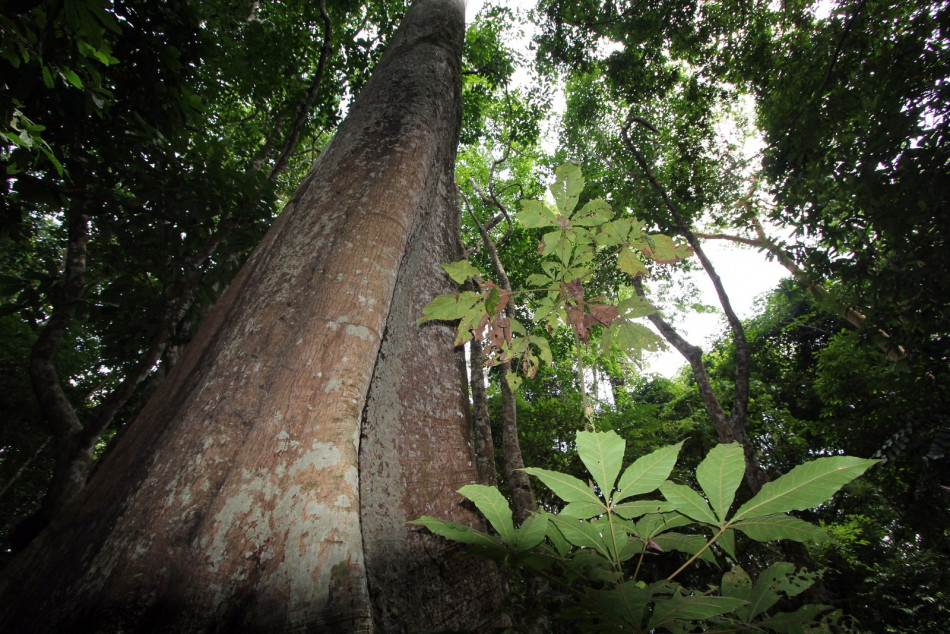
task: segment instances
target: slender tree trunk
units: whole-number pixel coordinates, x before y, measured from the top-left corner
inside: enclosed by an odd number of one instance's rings
[[[510,487],[514,506],[514,514],[519,521],[523,521],[533,512],[537,510],[537,503],[527,474],[522,470],[525,466],[521,450],[518,430],[516,396],[508,385],[507,376],[512,371],[510,361],[499,364],[499,380],[502,404],[502,442],[508,483]],[[496,244],[485,227],[478,219],[470,208],[470,213],[478,228],[481,237],[490,257],[501,288],[511,294],[512,288],[505,268],[499,257]],[[515,317],[513,303],[509,301],[505,306],[506,317],[512,321]]]
[[[473,338],[469,343],[469,377],[476,456],[480,483],[490,486],[497,486],[497,471],[495,463],[495,453],[487,400],[487,396],[483,371],[483,348],[478,338]]]
[[[85,631],[316,631],[339,632],[404,631],[425,627],[458,629],[493,611],[492,575],[478,573],[468,585],[456,584],[442,546],[404,527],[417,511],[474,523],[452,489],[476,479],[458,359],[451,354],[451,333],[447,327],[409,328],[418,308],[441,290],[430,278],[435,264],[452,246],[451,174],[459,122],[459,65],[464,26],[464,1],[420,0],[413,5],[384,57],[335,136],[270,231],[212,311],[181,360],[75,501],[0,576],[0,630],[12,632]],[[389,588],[387,583],[413,583],[409,588]]]

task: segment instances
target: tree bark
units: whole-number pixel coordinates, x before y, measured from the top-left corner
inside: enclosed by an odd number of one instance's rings
[[[491,574],[478,574],[469,586],[454,586],[443,547],[405,528],[404,521],[419,511],[473,523],[453,488],[476,479],[458,361],[451,353],[449,329],[438,325],[419,331],[408,326],[439,286],[430,280],[435,261],[444,255],[452,220],[451,175],[459,124],[459,66],[464,27],[464,1],[420,0],[412,6],[392,43],[335,136],[273,226],[208,317],[181,360],[78,497],[0,576],[0,630],[22,632],[66,631],[407,631],[422,623],[454,628],[474,615],[492,614],[494,599]],[[399,606],[410,592],[384,587],[395,579],[436,587]]]

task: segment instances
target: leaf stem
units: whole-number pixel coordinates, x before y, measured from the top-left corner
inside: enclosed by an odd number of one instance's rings
[[[730,526],[725,526],[720,528],[719,531],[699,550],[693,555],[681,566],[668,577],[667,576],[667,581],[671,581],[689,566],[717,541],[725,532]]]

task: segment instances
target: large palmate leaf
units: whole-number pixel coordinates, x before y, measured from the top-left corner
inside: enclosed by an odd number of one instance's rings
[[[588,502],[601,505],[601,501],[586,483],[573,476],[554,471],[538,468],[526,468],[522,470],[538,478],[565,502]]]
[[[613,488],[622,465],[625,446],[625,441],[613,431],[598,433],[579,431],[576,435],[576,443],[579,456],[599,487],[604,497],[608,498]]]
[[[776,480],[765,484],[757,495],[740,507],[733,519],[739,519],[813,508],[824,502],[844,485],[860,475],[878,461],[847,456],[837,456],[821,458],[799,466]]]
[[[745,464],[742,446],[737,443],[721,444],[713,448],[697,468],[696,475],[699,484],[720,521],[725,520],[745,471]]]
[[[473,502],[506,543],[514,543],[516,539],[511,510],[507,501],[496,488],[477,484],[470,484],[462,487],[458,492]]]
[[[674,467],[683,442],[674,445],[666,446],[638,459],[626,469],[620,478],[617,487],[618,491],[613,497],[612,501],[616,503],[632,496],[652,492],[665,482]]]
[[[587,519],[599,516],[607,512],[607,506],[601,502],[596,503],[590,502],[570,502],[560,511],[559,515],[563,517],[569,517],[577,519]]]

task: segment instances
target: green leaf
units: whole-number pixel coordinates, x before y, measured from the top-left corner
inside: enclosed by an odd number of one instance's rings
[[[464,283],[468,277],[479,277],[482,273],[467,260],[461,260],[456,262],[441,264],[442,268],[446,271],[453,280],[460,284]]]
[[[654,514],[650,514],[645,516],[636,523],[636,534],[643,539],[650,539],[671,529],[689,525],[693,522],[685,516],[678,513],[672,513]]]
[[[796,572],[794,565],[788,562],[777,562],[760,574],[749,594],[749,606],[742,612],[746,621],[750,621],[776,604],[781,598],[781,593],[795,597],[813,584],[815,577],[814,573]]]
[[[632,249],[625,247],[618,253],[617,265],[620,270],[634,277],[640,275],[648,273],[648,270],[638,255]]]
[[[433,533],[454,541],[480,547],[492,551],[504,552],[504,547],[500,544],[494,538],[475,529],[461,524],[437,519],[428,516],[425,516],[407,523],[423,526]]]
[[[601,225],[609,221],[613,213],[611,206],[605,201],[601,199],[594,199],[585,204],[583,208],[574,214],[571,218],[571,224],[575,226],[585,226],[585,227]]]
[[[548,340],[545,337],[533,335],[529,337],[529,341],[539,349],[539,354],[542,361],[548,364],[553,364],[553,357]]]
[[[639,501],[629,502],[619,504],[613,507],[613,512],[626,519],[635,519],[644,515],[652,513],[663,513],[671,511],[674,506],[668,502],[649,500],[643,500]]]
[[[531,513],[516,531],[515,541],[512,545],[517,552],[525,552],[534,548],[540,544],[543,540],[547,531],[548,519],[547,514]]]
[[[557,168],[555,174],[555,182],[551,184],[549,188],[554,198],[558,211],[564,216],[569,217],[576,206],[581,192],[584,187],[585,181],[578,165],[571,163],[565,163]]]
[[[662,349],[663,345],[662,341],[658,335],[648,328],[639,324],[628,321],[621,321],[617,323],[617,344],[624,350],[628,352],[637,352],[645,350],[650,351],[656,351]]]
[[[556,248],[561,241],[562,234],[561,230],[554,230],[543,235],[542,240],[541,255],[547,257],[554,253]]]
[[[822,631],[829,631],[828,627],[819,627],[820,616],[829,610],[828,606],[813,604],[807,604],[793,612],[779,612],[763,620],[756,622],[756,626],[767,630],[781,633],[796,634],[801,632]]]
[[[528,228],[535,228],[551,226],[557,226],[556,214],[540,201],[536,200],[521,200],[522,211],[515,214],[514,218]]]
[[[681,244],[675,243],[673,239],[668,236],[660,234],[655,234],[650,236],[651,246],[642,249],[645,256],[661,264],[666,264],[678,261],[690,256],[693,252],[691,247],[686,244]]]
[[[492,287],[489,291],[488,295],[485,301],[485,308],[487,315],[494,316],[498,307],[501,298],[499,289]]]
[[[720,444],[713,448],[697,468],[696,475],[698,482],[710,504],[720,521],[725,520],[745,471],[745,460],[742,446],[735,442],[727,445]]]
[[[61,73],[66,80],[76,88],[82,90],[83,88],[83,83],[79,76],[71,69],[66,68],[61,71]]]
[[[563,517],[568,517],[578,519],[587,519],[599,516],[607,512],[607,508],[603,503],[583,502],[570,502],[560,511],[559,515]]]
[[[687,486],[666,481],[660,488],[661,493],[673,504],[676,511],[697,521],[719,527],[720,523],[713,513],[708,504],[699,494]]]
[[[511,511],[507,501],[496,488],[478,484],[472,484],[461,487],[457,492],[473,502],[506,543],[513,544],[515,540],[515,530],[513,524]]]
[[[741,531],[751,538],[758,541],[769,541],[785,539],[802,542],[819,542],[826,541],[828,537],[824,530],[815,525],[795,517],[783,514],[777,514],[743,520],[732,524],[733,528]]]
[[[546,289],[553,285],[554,281],[550,276],[543,274],[532,274],[526,279],[525,284],[529,287]]]
[[[418,325],[431,320],[450,320],[460,319],[483,299],[482,294],[467,291],[459,294],[438,295],[428,305],[423,308],[423,316],[417,321]]]
[[[656,307],[646,300],[636,295],[618,303],[617,308],[620,315],[627,319],[634,319],[651,315],[657,312]]]
[[[41,68],[42,72],[42,76],[44,84],[48,89],[53,89],[55,85],[55,82],[52,74],[49,69],[46,65],[42,65]]]
[[[723,574],[721,584],[721,595],[725,596],[749,601],[752,587],[752,579],[742,567],[737,565],[730,570]]]
[[[573,476],[554,471],[538,468],[529,467],[522,470],[530,475],[537,477],[565,502],[588,502],[598,504],[603,504],[600,499],[586,483]]]
[[[608,499],[616,481],[622,465],[625,447],[625,441],[613,431],[603,432],[593,432],[579,431],[576,435],[576,443],[579,456],[601,490],[602,495]]]
[[[581,521],[571,518],[562,518],[559,516],[550,516],[550,521],[556,525],[565,539],[575,546],[583,548],[589,548],[593,549],[605,557],[609,557],[609,552],[599,531],[589,523],[585,521]]]
[[[714,555],[709,549],[702,550],[706,545],[708,541],[704,536],[700,535],[667,532],[653,537],[653,542],[665,551],[675,550],[693,555],[703,551],[699,558],[714,563],[716,562]]]
[[[506,382],[512,391],[517,391],[523,382],[523,377],[518,374],[514,372],[509,371],[505,376]]]
[[[676,596],[666,600],[658,601],[648,625],[648,630],[659,628],[678,621],[706,620],[719,615],[731,612],[745,605],[746,601],[730,597],[716,596],[695,595],[693,596]]]
[[[665,482],[674,467],[680,450],[684,441],[677,444],[664,447],[638,459],[627,468],[621,476],[617,486],[618,490],[611,501],[615,504],[631,496],[652,492]]]
[[[731,529],[728,529],[722,533],[716,542],[717,545],[723,549],[726,553],[728,555],[734,559],[736,559],[735,541],[735,531]]]
[[[757,495],[740,507],[733,520],[754,516],[761,516],[816,507],[827,500],[844,485],[859,476],[871,466],[880,461],[844,456],[820,458],[799,466],[777,479],[764,485]]]
[[[556,551],[561,557],[565,557],[570,552],[572,548],[571,544],[567,541],[558,527],[553,521],[550,521],[553,516],[550,513],[542,512],[548,519],[546,530],[546,537],[550,540]]]

